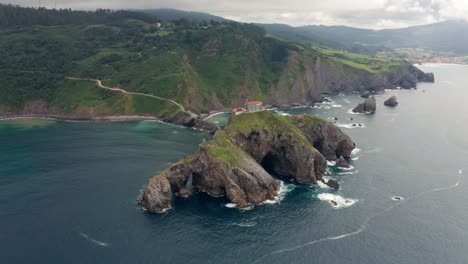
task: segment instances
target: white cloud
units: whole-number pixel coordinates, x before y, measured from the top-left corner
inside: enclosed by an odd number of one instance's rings
[[[119,9],[132,8],[175,8],[185,10],[206,12],[243,22],[280,23],[295,25],[324,24],[329,25],[344,25],[377,29],[401,27],[428,23],[450,19],[468,19],[468,0],[462,0],[287,0],[168,0],[57,0],[57,6],[64,8],[90,9],[103,8]],[[17,4],[25,6],[37,6],[39,0],[7,0],[2,2]],[[42,6],[53,7],[56,0],[41,0]]]

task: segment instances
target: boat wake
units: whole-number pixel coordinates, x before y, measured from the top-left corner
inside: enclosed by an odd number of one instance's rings
[[[335,236],[327,237],[315,240],[310,241],[303,244],[298,245],[294,247],[286,248],[273,251],[262,256],[251,263],[252,264],[258,263],[270,256],[276,255],[297,250],[303,248],[316,244],[328,241],[338,240],[357,235],[365,231],[372,220],[392,210],[397,207],[407,203],[412,200],[424,195],[431,193],[442,191],[447,191],[456,188],[460,185],[461,181],[461,176],[463,173],[463,169],[458,170],[458,175],[457,180],[455,184],[449,186],[436,188],[419,193],[412,196],[406,199],[402,199],[392,205],[373,215],[367,218],[360,226],[360,227],[353,231]]]
[[[89,241],[90,241],[95,244],[103,247],[109,247],[110,245],[110,244],[105,242],[99,241],[91,237],[84,233],[80,232],[79,234],[83,237]]]

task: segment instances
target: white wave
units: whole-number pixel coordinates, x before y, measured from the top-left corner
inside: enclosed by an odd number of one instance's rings
[[[80,232],[79,234],[86,239],[100,246],[106,247],[110,246],[110,244],[106,242],[99,241],[91,237],[84,233]]]
[[[323,182],[322,181],[318,181],[317,184],[318,187],[324,189],[332,189],[332,188]],[[324,176],[323,178],[326,183],[330,178],[331,177]]]
[[[319,200],[328,202],[332,207],[337,209],[350,207],[350,206],[354,205],[357,201],[356,199],[346,198],[343,197],[335,194],[326,193],[322,193],[316,196]]]
[[[459,174],[463,174],[464,172],[464,170],[463,169],[459,169],[458,172]]]
[[[394,201],[401,201],[405,200],[403,197],[399,196],[393,196],[391,199]]]
[[[353,129],[354,128],[365,128],[365,125],[364,124],[360,124],[361,126],[360,125],[359,127],[359,123],[353,123],[347,124],[337,123],[336,126],[343,128]]]
[[[359,157],[354,157],[350,159],[353,161],[359,160]]]
[[[286,197],[287,193],[288,193],[294,189],[294,185],[290,185],[286,184],[283,182],[282,181],[277,195],[274,199],[270,200],[267,200],[260,204],[273,204],[280,203]]]
[[[362,151],[362,150],[358,148],[354,148],[351,153],[352,156],[356,156],[358,153]]]
[[[282,116],[291,116],[291,114],[286,113],[282,111],[276,111],[276,113]]]
[[[337,174],[339,175],[353,175],[359,172],[360,171],[349,171],[347,172],[341,172]]]
[[[226,206],[224,207],[231,208],[237,208],[237,205],[233,203],[228,203],[224,205]]]
[[[335,166],[336,165],[336,161],[331,161],[327,160],[327,165],[330,166]]]
[[[339,167],[340,170],[346,171],[350,171],[354,170],[355,167],[350,165],[348,166],[350,167]]]
[[[335,104],[330,105],[334,108],[341,108],[342,106],[343,105]]]
[[[350,114],[354,115],[358,115],[361,113],[357,113],[353,112],[353,109],[355,108],[350,108],[352,109],[348,109],[347,113]]]
[[[317,184],[318,187],[324,189],[331,189],[331,187],[330,187],[324,183],[320,181],[318,181]]]
[[[244,222],[242,223],[236,223],[232,224],[240,227],[252,227],[256,225],[256,223],[254,222]]]

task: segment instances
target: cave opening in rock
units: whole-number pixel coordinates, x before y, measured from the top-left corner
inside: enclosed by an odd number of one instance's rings
[[[287,167],[289,166],[287,161],[285,160],[281,160],[279,156],[275,154],[270,152],[263,158],[260,164],[268,173],[277,178],[279,178],[288,179],[292,177],[292,175],[288,175],[291,173],[288,173],[288,168],[283,167],[285,166]]]
[[[263,159],[261,163],[261,165],[265,170],[271,174],[276,174],[277,172],[277,165],[279,161],[278,157],[275,155],[271,153],[268,153]]]

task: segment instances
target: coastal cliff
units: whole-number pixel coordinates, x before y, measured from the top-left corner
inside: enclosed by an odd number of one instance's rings
[[[324,93],[378,91],[400,87],[405,88],[415,87],[418,81],[434,81],[433,75],[424,73],[404,60],[383,59],[326,48],[299,44],[271,37],[261,28],[254,25],[231,22],[213,23],[208,26],[196,22],[176,25],[162,23],[162,29],[154,28],[153,18],[143,17],[139,13],[117,14],[113,19],[105,19],[99,13],[88,13],[102,22],[97,25],[82,21],[75,25],[63,24],[36,26],[24,26],[21,31],[7,30],[0,32],[0,50],[5,51],[0,62],[0,116],[59,116],[71,119],[100,119],[113,116],[133,116],[154,117],[170,123],[189,125],[194,124],[193,116],[207,114],[212,111],[222,111],[243,105],[246,99],[262,100],[266,105],[286,106],[300,104],[311,104],[321,100]],[[18,12],[28,11],[15,6]],[[127,19],[127,15],[132,15],[133,19]]]
[[[202,143],[196,153],[172,165],[164,171],[150,179],[139,202],[143,207],[152,212],[160,212],[172,207],[172,199],[173,193],[182,197],[188,197],[199,191],[203,191],[214,197],[224,196],[232,203],[236,204],[240,208],[244,208],[252,204],[258,204],[275,198],[281,186],[281,181],[276,178],[291,179],[300,184],[316,184],[320,181],[326,183],[323,177],[327,164],[327,160],[336,160],[340,157],[349,157],[354,147],[352,140],[338,128],[331,123],[316,117],[305,115],[287,117],[276,115],[268,111],[252,113],[247,113],[232,117],[227,126],[223,129],[217,131],[212,140]],[[330,182],[335,187],[337,182]]]

